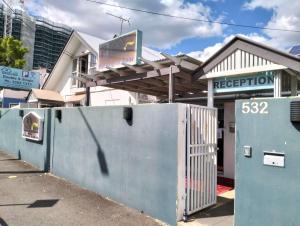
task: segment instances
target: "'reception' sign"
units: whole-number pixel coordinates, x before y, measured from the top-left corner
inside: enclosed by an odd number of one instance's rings
[[[217,78],[213,80],[213,87],[214,93],[219,93],[234,92],[241,91],[260,90],[273,89],[274,87],[274,77],[273,73],[271,71],[267,72],[263,72],[252,75],[246,76],[241,76],[227,77]]]
[[[28,71],[24,71],[20,69],[12,68],[10,67],[0,66],[0,87],[16,89],[23,90],[30,90],[33,88],[39,88],[40,78],[40,74],[36,72]]]

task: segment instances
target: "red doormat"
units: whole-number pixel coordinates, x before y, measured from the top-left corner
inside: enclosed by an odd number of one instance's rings
[[[222,194],[226,192],[234,189],[234,180],[232,179],[227,178],[223,177],[218,177],[217,180],[217,195],[218,195]]]

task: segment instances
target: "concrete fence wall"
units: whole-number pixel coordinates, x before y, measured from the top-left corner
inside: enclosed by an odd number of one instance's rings
[[[161,104],[157,105],[140,105],[132,106],[133,112],[132,124],[123,119],[123,106],[104,107],[59,108],[49,109],[31,109],[45,118],[43,143],[32,142],[21,138],[21,118],[17,110],[2,110],[2,116],[0,120],[1,135],[0,140],[0,148],[17,156],[20,150],[21,158],[42,169],[46,169],[49,164],[52,173],[75,183],[83,187],[144,212],[149,215],[173,225],[181,218],[184,209],[185,141],[185,104]],[[61,111],[61,120],[56,117],[55,111]]]
[[[30,163],[40,169],[45,171],[49,170],[50,150],[50,141],[51,135],[50,128],[51,119],[50,117],[51,113],[51,109],[24,109],[24,115],[31,111],[35,112],[40,116],[44,118],[44,127],[43,140],[42,142],[38,142],[27,140],[22,137],[22,116],[19,115],[19,110],[15,109],[1,109],[0,126],[0,149],[14,156]]]

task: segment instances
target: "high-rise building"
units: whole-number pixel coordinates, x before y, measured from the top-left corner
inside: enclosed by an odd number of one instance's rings
[[[25,69],[29,70],[34,69],[45,68],[49,71],[53,68],[60,54],[69,38],[72,31],[72,28],[63,24],[55,23],[42,17],[30,16],[25,10],[21,9],[15,9],[11,7],[7,7],[6,5],[0,4],[0,37],[3,37],[8,34],[17,39],[21,40],[24,44],[29,50],[25,57],[27,63]],[[11,23],[11,32],[7,32],[7,24]],[[7,21],[7,15],[9,12],[11,15],[11,21]]]
[[[72,29],[64,25],[52,22],[51,21],[41,17],[37,17],[35,21],[36,24],[35,29],[35,40],[34,47],[33,64],[33,68],[37,68],[41,66],[48,68],[52,68],[56,62],[59,55],[63,49],[71,33]]]

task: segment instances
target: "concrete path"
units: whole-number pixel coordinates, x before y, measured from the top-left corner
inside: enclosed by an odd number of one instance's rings
[[[96,194],[80,188],[64,180],[55,177],[50,174],[46,174],[19,160],[13,158],[0,151],[0,225],[4,226],[8,225],[13,226],[40,226],[49,225],[53,226],[57,225],[62,226],[74,225],[95,226],[122,226],[156,226],[163,224],[134,210],[103,198]]]
[[[218,201],[216,205],[212,207],[199,212],[189,217],[188,222],[184,223],[185,222],[180,222],[179,221],[178,226],[233,226],[234,224],[234,200],[235,194],[234,190],[227,192],[219,196],[218,197]]]

